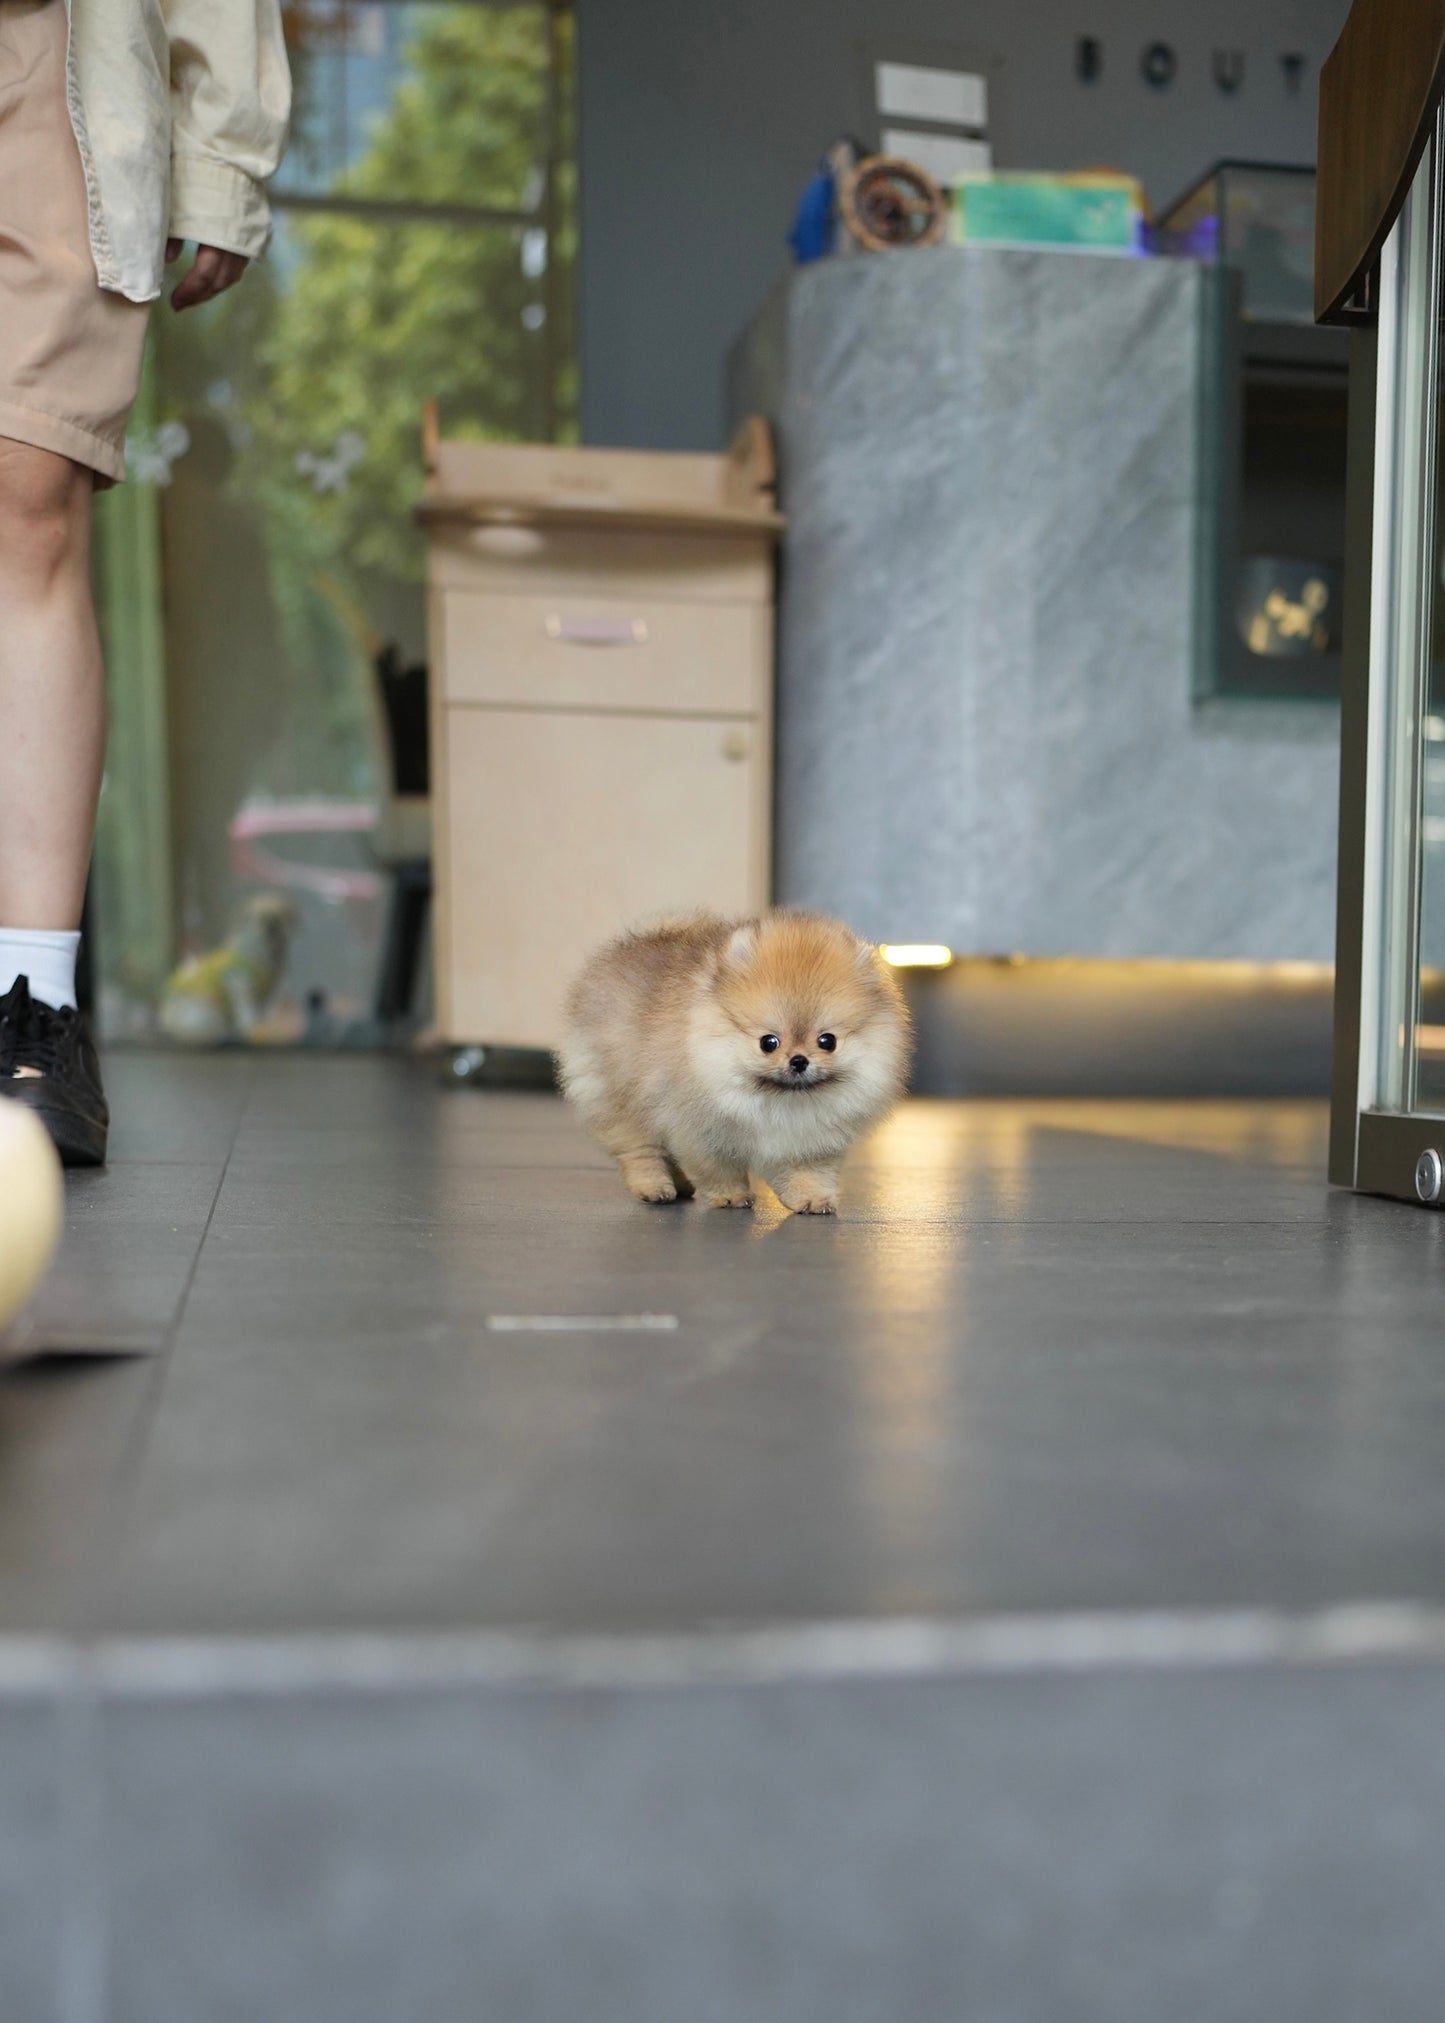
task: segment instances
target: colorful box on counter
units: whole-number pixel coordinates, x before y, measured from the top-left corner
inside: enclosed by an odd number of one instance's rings
[[[1072,246],[1129,253],[1142,250],[1143,194],[1134,179],[1121,176],[1093,175],[1070,177],[1019,174],[964,178],[953,187],[952,237],[955,243]]]

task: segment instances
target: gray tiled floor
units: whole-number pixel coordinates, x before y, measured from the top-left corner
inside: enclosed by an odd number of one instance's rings
[[[65,1353],[0,1374],[0,2015],[9,2023],[245,2023],[255,2017],[517,2023],[924,2023],[1127,2023],[1424,2018],[1438,2013],[1445,1802],[1434,1744],[1445,1710],[1445,1219],[1326,1189],[1323,1111],[1310,1105],[911,1104],[854,1159],[838,1221],[639,1208],[554,1099],[444,1090],[422,1064],[376,1059],[120,1057],[109,1068],[118,1125],[110,1171],[73,1181],[67,1242],[38,1319]],[[489,1332],[488,1315],[675,1315],[674,1331]]]
[[[1307,1105],[912,1104],[855,1156],[839,1221],[638,1208],[555,1099],[444,1090],[423,1065],[378,1059],[121,1057],[111,1067],[118,1131],[111,1169],[73,1181],[68,1242],[40,1315],[70,1341],[149,1338],[160,1357],[133,1365],[23,1368],[0,1381],[1,1623],[184,1633],[527,1625],[587,1630],[1037,1609],[1310,1606],[1379,1595],[1445,1599],[1445,1356],[1437,1323],[1445,1277],[1445,1221],[1325,1188],[1322,1113]],[[639,1309],[676,1314],[675,1333],[489,1334],[488,1313],[610,1314]],[[57,1594],[62,1571],[85,1563],[93,1576],[84,1607]]]

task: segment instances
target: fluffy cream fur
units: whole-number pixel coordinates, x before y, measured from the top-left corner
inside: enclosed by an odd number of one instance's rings
[[[564,1090],[604,1147],[615,1156],[630,1191],[641,1200],[664,1203],[699,1190],[716,1206],[750,1206],[755,1179],[766,1179],[789,1209],[828,1214],[837,1209],[840,1165],[849,1145],[891,1109],[904,1089],[910,1052],[910,1024],[896,983],[875,949],[838,922],[806,913],[777,911],[753,920],[730,921],[703,914],[624,936],[591,957],[570,992],[559,1066]]]

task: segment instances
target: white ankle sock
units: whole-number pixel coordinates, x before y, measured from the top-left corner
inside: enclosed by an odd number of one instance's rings
[[[76,1007],[75,974],[80,932],[0,929],[0,996],[7,994],[20,976],[27,976],[32,997],[56,1010]]]

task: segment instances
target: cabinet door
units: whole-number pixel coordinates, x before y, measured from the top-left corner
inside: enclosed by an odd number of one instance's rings
[[[566,987],[586,953],[621,929],[658,914],[703,908],[741,914],[766,904],[769,889],[768,750],[762,726],[749,722],[454,708],[445,711],[447,835],[441,861],[440,1011],[449,1040],[554,1046]]]

